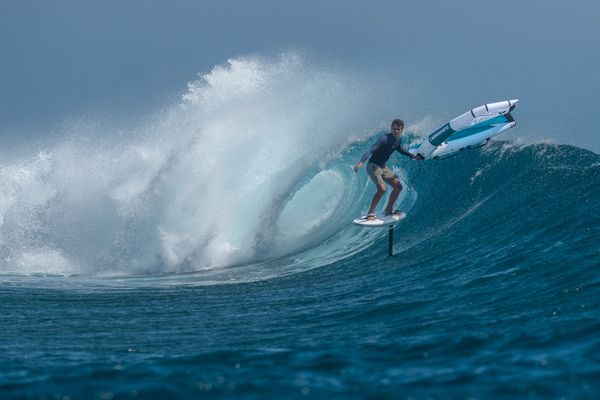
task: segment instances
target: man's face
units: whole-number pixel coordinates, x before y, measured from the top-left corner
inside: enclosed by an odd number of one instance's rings
[[[392,128],[392,132],[395,137],[398,138],[400,137],[403,131],[404,127],[402,126],[397,125],[393,125]]]

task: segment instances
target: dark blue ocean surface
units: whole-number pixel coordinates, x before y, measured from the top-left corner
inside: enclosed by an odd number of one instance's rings
[[[194,272],[140,273],[104,277],[86,272],[75,274],[20,273],[4,268],[0,280],[0,397],[61,399],[200,398],[330,398],[424,399],[471,398],[588,399],[600,397],[600,156],[581,148],[543,144],[520,146],[503,141],[447,159],[418,163],[396,157],[391,164],[403,175],[406,190],[399,204],[409,215],[395,230],[395,256],[387,257],[386,231],[369,231],[350,225],[351,219],[367,209],[372,191],[364,173],[354,181],[349,167],[369,144],[357,144],[325,169],[336,170],[355,191],[347,200],[349,210],[333,215],[320,229],[319,243],[308,243],[293,252],[253,263]],[[12,248],[3,247],[5,263]]]

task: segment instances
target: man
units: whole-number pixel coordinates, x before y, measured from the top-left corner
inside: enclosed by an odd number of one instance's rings
[[[415,156],[401,147],[401,137],[404,127],[404,122],[399,119],[395,119],[392,123],[391,128],[391,132],[380,137],[364,154],[359,162],[355,165],[354,170],[357,173],[362,166],[365,160],[370,157],[367,167],[367,171],[371,179],[377,187],[377,191],[372,200],[367,219],[372,220],[376,219],[374,212],[381,198],[384,194],[386,190],[386,181],[393,189],[385,210],[386,216],[400,212],[392,210],[394,203],[403,188],[399,182],[398,178],[390,169],[386,167],[386,163],[395,150],[415,160],[423,160],[424,158],[420,155]]]

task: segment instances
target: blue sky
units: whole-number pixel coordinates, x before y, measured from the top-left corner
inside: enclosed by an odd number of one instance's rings
[[[47,135],[64,118],[93,112],[135,114],[181,95],[185,91],[187,82],[230,58],[247,55],[271,55],[290,48],[307,52],[314,57],[366,74],[386,75],[386,79],[410,82],[415,103],[421,115],[438,112],[449,117],[485,102],[517,97],[522,99],[520,118],[526,133],[540,139],[551,138],[561,143],[577,144],[600,152],[600,138],[594,127],[600,68],[600,4],[592,1],[558,2],[508,0],[495,4],[473,0],[404,2],[400,1],[216,1],[87,1],[59,0],[53,1],[3,0],[0,16],[0,135],[8,142],[21,141],[24,135]]]

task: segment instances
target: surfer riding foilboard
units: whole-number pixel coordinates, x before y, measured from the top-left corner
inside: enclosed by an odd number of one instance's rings
[[[374,196],[366,219],[371,221],[376,219],[375,210],[381,198],[385,194],[387,182],[393,189],[390,195],[385,211],[386,215],[398,214],[401,212],[393,210],[393,205],[403,188],[399,181],[398,176],[393,173],[390,169],[386,167],[386,163],[392,154],[396,151],[413,159],[418,160],[425,159],[420,155],[413,155],[401,146],[401,137],[404,127],[404,122],[399,119],[395,119],[391,125],[391,132],[381,136],[377,140],[363,155],[361,159],[354,167],[354,171],[357,173],[369,156],[370,158],[366,168],[370,178],[377,187],[377,191]]]

